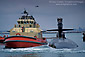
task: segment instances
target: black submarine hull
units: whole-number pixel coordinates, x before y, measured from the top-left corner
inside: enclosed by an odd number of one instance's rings
[[[55,38],[57,39],[52,39],[50,43],[49,41],[49,46],[53,48],[59,49],[66,48],[68,49],[77,48],[78,46],[76,43],[69,39],[65,38],[66,39],[60,38]]]

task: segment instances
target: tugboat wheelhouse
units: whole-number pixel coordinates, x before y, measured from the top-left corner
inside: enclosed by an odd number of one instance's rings
[[[24,15],[20,17],[17,21],[18,24],[16,26],[16,23],[12,29],[10,29],[10,35],[12,36],[17,34],[18,33],[19,33],[24,36],[28,36],[32,37],[37,36],[38,38],[42,38],[42,36],[40,36],[40,34],[42,30],[38,28],[41,26],[37,23],[32,15],[31,16],[27,14],[29,13],[26,12],[26,9],[23,14]]]

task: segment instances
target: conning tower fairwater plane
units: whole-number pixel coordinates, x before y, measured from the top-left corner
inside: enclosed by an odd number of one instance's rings
[[[62,31],[74,30],[72,29],[63,29],[62,18],[58,18],[57,20],[58,24],[58,29],[54,29],[48,30],[46,31],[58,31],[58,32],[55,38],[52,38],[51,42],[49,42],[49,46],[55,48],[60,48],[58,49],[65,48],[75,48],[79,46],[74,42],[71,40],[66,38],[64,32]]]

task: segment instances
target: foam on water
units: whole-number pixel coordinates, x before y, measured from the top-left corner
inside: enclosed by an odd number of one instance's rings
[[[51,52],[56,53],[85,53],[85,50],[81,50],[71,49],[51,49],[50,53]]]
[[[26,48],[22,48],[12,49],[14,48],[8,49],[2,49],[2,51],[7,52],[38,52],[39,50],[39,52],[49,49],[47,45],[42,45],[44,46],[34,47]]]
[[[73,49],[57,49],[50,47],[47,45],[42,45],[44,46],[35,47],[27,48],[23,48],[11,49],[2,49],[3,52],[8,52],[6,53],[11,52],[26,53],[26,52],[29,53],[47,53],[45,52],[50,53],[85,53],[85,50],[81,50]]]

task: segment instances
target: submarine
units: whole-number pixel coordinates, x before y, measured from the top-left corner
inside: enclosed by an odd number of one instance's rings
[[[48,31],[58,31],[58,34],[57,32],[56,37],[53,37],[51,41],[50,41],[48,45],[53,48],[58,49],[68,48],[67,49],[77,48],[78,46],[75,42],[65,37],[65,33],[62,31],[74,30],[72,29],[63,29],[63,24],[62,23],[63,19],[61,18],[57,18],[58,25],[57,23],[58,27],[58,29],[45,30]]]

